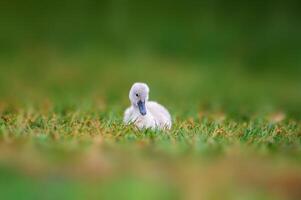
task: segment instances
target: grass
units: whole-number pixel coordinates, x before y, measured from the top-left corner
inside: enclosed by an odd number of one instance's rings
[[[0,75],[0,87],[2,91],[0,106],[0,176],[1,194],[8,199],[58,199],[184,199],[300,199],[301,171],[301,127],[300,118],[301,110],[300,81],[297,76],[290,74],[284,76],[276,71],[250,73],[240,66],[229,66],[214,67],[191,63],[186,60],[174,60],[152,57],[127,57],[99,56],[104,54],[92,51],[86,54],[67,54],[63,57],[49,49],[44,51],[24,52],[12,60],[4,58],[0,64],[5,72]],[[132,126],[127,126],[122,123],[123,110],[129,105],[127,94],[131,84],[136,81],[146,81],[151,87],[151,99],[157,100],[168,107],[173,117],[173,129],[167,132],[145,130],[141,132]],[[36,53],[40,53],[39,58],[35,57]]]

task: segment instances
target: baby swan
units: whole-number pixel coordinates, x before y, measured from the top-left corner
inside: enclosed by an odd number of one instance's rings
[[[161,105],[157,103],[152,101],[148,101],[149,93],[149,87],[144,83],[134,83],[129,93],[129,98],[131,102],[131,107],[127,108],[124,114],[124,123],[128,124],[132,123],[140,129],[148,128],[153,129],[170,129],[172,124],[170,115],[166,108]]]

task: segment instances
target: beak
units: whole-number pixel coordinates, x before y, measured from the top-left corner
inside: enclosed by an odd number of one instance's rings
[[[143,115],[146,115],[147,112],[146,111],[145,102],[139,101],[138,102],[138,107],[141,114],[141,115],[145,116]]]

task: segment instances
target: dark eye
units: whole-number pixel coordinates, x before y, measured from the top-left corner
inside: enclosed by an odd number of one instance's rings
[[[136,97],[140,96],[138,95],[140,94],[136,93]]]

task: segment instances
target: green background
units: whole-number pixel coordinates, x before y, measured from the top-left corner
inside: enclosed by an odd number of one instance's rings
[[[301,25],[300,2],[291,0],[257,1],[210,0],[198,1],[191,0],[143,1],[134,0],[86,1],[82,0],[42,1],[33,0],[25,1],[0,1],[0,189],[4,199],[121,199],[227,199],[291,199],[300,197],[301,115]],[[128,91],[135,81],[146,82],[150,87],[150,99],[158,101],[168,108],[172,116],[174,125],[170,132],[152,131],[138,131],[133,127],[124,126],[122,122],[123,112],[129,104]]]

